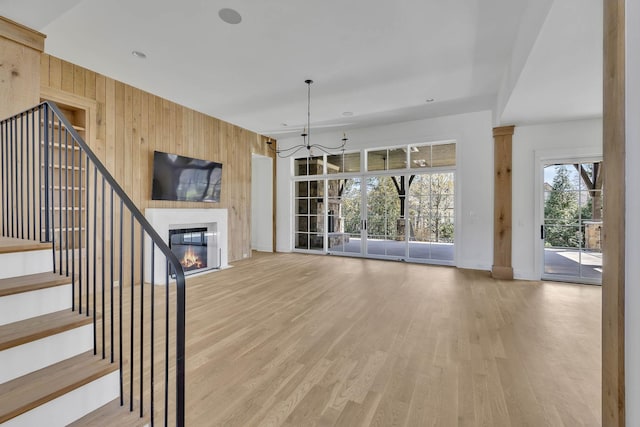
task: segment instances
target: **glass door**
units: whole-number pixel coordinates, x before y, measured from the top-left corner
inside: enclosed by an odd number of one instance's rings
[[[324,180],[295,181],[295,248],[302,250],[323,250],[324,244],[324,231],[325,217],[324,194]]]
[[[408,251],[410,260],[431,260],[451,264],[454,260],[454,172],[436,173],[414,175],[409,188],[408,203]]]
[[[541,235],[543,242],[543,279],[600,284],[602,276],[602,258],[601,235],[603,221],[602,212],[602,162],[569,163],[546,165],[544,169],[544,213]]]
[[[448,264],[454,264],[454,221],[455,143],[448,142],[440,144],[414,144],[356,152],[294,159],[294,250],[356,256]]]
[[[368,256],[402,258],[406,258],[406,244],[403,215],[404,209],[404,197],[400,197],[396,187],[399,177],[389,176],[371,176],[366,179],[366,214],[364,235],[366,240],[364,253]]]
[[[327,187],[328,192],[327,197],[327,244],[328,252],[336,254],[358,255],[362,253],[362,193],[361,188],[362,178],[329,179]]]

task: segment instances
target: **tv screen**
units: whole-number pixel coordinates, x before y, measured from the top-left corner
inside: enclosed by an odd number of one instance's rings
[[[154,200],[189,201],[206,202],[220,202],[222,164],[215,162],[156,151],[154,152],[152,198]]]

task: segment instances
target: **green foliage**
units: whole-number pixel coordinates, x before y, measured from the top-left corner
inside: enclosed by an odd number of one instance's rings
[[[555,176],[544,207],[546,245],[556,247],[580,247],[582,240],[582,234],[580,220],[582,212],[578,202],[578,198],[577,185],[571,182],[570,176],[566,166],[557,167]],[[589,208],[587,204],[583,209]]]
[[[368,201],[367,212],[367,229],[368,235],[372,238],[395,239],[397,232],[397,219],[400,218],[400,201],[398,193],[391,177],[386,176],[384,177],[373,177],[367,178]]]
[[[411,232],[410,240],[437,242],[454,242],[454,220],[453,216],[454,198],[454,180],[452,172],[442,174],[428,174],[416,175],[410,186],[407,178],[408,219],[406,232]],[[400,207],[401,199],[391,177],[383,176],[381,177],[369,177],[366,181],[368,194],[367,219],[368,237],[373,238],[393,239],[403,236],[398,234],[398,221],[400,217]],[[344,231],[353,235],[359,234],[361,225],[361,196],[362,187],[360,179],[346,179],[341,199],[341,209]]]
[[[580,210],[579,215],[580,216],[575,219],[589,219],[593,218],[592,214],[593,206],[593,198],[589,197],[587,202]]]
[[[409,203],[409,216],[414,234],[413,237],[415,241],[454,242],[454,220],[453,216],[454,200],[454,179],[452,173],[443,173],[441,174],[426,174],[416,176],[410,190]]]
[[[341,200],[342,200],[342,213],[344,224],[344,228],[343,232],[353,235],[360,235],[361,219],[361,188],[360,179],[347,179],[344,183],[344,187]]]

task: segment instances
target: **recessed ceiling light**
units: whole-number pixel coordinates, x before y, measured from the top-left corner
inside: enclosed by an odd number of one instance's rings
[[[242,18],[241,16],[236,10],[228,8],[224,8],[219,10],[219,17],[225,22],[229,24],[238,24],[241,22]]]
[[[425,100],[427,101],[425,102],[430,103],[435,101],[435,99],[433,98],[429,98]]]
[[[354,113],[350,111],[346,111],[342,113],[342,116],[346,117],[350,117],[354,115]]]
[[[135,57],[141,59],[146,59],[147,57],[148,56],[144,53],[143,52],[134,50],[130,53]]]

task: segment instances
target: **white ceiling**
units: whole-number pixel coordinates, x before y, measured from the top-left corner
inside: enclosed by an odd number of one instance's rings
[[[406,0],[393,2],[381,0],[325,0],[321,1],[279,0],[262,1],[180,0],[0,0],[0,14],[47,34],[46,52],[213,116],[266,135],[277,136],[296,131],[306,122],[306,78],[312,78],[312,125],[317,128],[356,127],[496,108],[501,87],[505,118],[516,124],[539,121],[590,117],[601,113],[601,97],[593,87],[601,87],[601,47],[602,31],[601,0]],[[232,26],[219,20],[218,11],[229,6],[242,14],[242,23]],[[533,43],[522,52],[523,28]],[[133,50],[145,52],[146,61],[131,56]],[[520,65],[514,66],[515,57],[524,57]],[[355,113],[349,118],[341,114],[346,111]],[[515,84],[504,85],[505,76]],[[504,122],[499,113],[495,122]]]
[[[602,113],[602,69],[603,29],[602,0],[555,0],[531,51],[501,117],[502,122],[522,124],[570,120],[581,118],[601,117]]]

